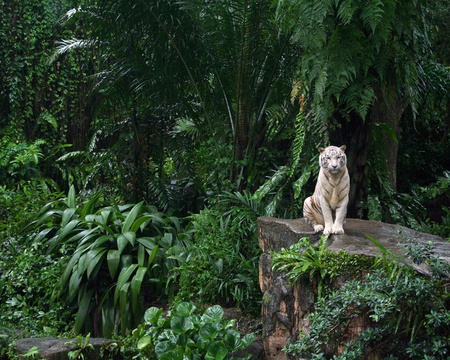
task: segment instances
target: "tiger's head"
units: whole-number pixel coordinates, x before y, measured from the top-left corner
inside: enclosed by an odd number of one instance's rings
[[[333,174],[336,174],[342,171],[346,168],[347,160],[345,152],[346,146],[342,145],[341,147],[331,146],[325,147],[327,148],[322,148],[322,147],[318,149],[320,153],[319,160],[320,166],[325,170]]]

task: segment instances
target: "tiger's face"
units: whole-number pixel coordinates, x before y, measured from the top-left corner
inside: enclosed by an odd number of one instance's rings
[[[345,153],[346,146],[342,145],[341,147],[331,146],[324,148],[319,148],[320,155],[319,158],[319,162],[321,167],[331,173],[334,174],[338,173],[343,170],[346,166],[347,161]]]

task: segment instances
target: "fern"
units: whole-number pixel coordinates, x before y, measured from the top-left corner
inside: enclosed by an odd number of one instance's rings
[[[362,9],[361,14],[361,18],[365,26],[369,28],[373,33],[375,33],[382,19],[384,12],[384,4],[382,0],[372,0],[365,5]]]
[[[295,120],[295,136],[292,147],[292,162],[289,177],[292,177],[300,161],[301,157],[301,153],[302,153],[305,140],[306,132],[306,121],[304,112],[301,110],[298,114]]]
[[[353,0],[342,0],[344,1],[335,0],[335,5],[338,9],[337,15],[338,17],[341,21],[343,25],[348,25],[351,21],[357,9]]]

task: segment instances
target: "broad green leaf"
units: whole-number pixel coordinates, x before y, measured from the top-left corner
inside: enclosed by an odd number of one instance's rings
[[[227,347],[230,352],[234,352],[243,348],[244,347],[244,343],[241,339],[240,336],[236,336],[233,334],[227,334],[224,339],[224,343],[225,343]]]
[[[138,248],[138,252],[137,261],[139,266],[144,266],[145,260],[146,251],[145,247],[140,244],[139,244]]]
[[[114,318],[115,320],[115,308],[113,303],[113,299],[110,297],[107,299],[103,299],[103,300],[101,304],[102,324],[102,334],[103,336],[108,338],[112,338],[114,334],[115,323]]]
[[[108,234],[109,235],[102,235],[98,237],[92,245],[93,248],[98,247],[105,244],[106,243],[112,240],[113,240],[113,238],[112,236]]]
[[[125,219],[125,220],[122,225],[122,233],[128,232],[130,229],[133,223],[136,219],[140,211],[143,204],[143,202],[139,202],[141,203],[136,204],[130,211]]]
[[[137,237],[137,242],[141,244],[145,247],[150,250],[152,250],[157,246],[155,238],[151,237],[139,237],[138,239]]]
[[[89,251],[86,256],[86,260],[88,264],[87,269],[87,276],[89,279],[92,273],[95,268],[101,266],[102,260],[103,257],[107,250],[106,248],[97,248]]]
[[[253,333],[248,333],[250,334],[247,334],[241,339],[243,344],[243,348],[247,347],[248,346],[254,342],[257,336]]]
[[[184,357],[185,352],[185,348],[181,346],[178,346],[167,341],[163,342],[161,342],[156,345],[155,350],[158,356],[158,360],[183,360],[190,359]]]
[[[222,342],[217,341],[212,343],[209,347],[205,356],[205,360],[223,360],[226,356],[228,353],[228,351],[226,347],[223,342]]]
[[[134,247],[136,240],[136,233],[131,231],[127,231],[122,234],[127,240],[131,245],[132,246]]]
[[[109,220],[111,216],[112,212],[112,210],[110,209],[105,209],[101,210],[101,211],[97,221],[100,223],[105,225],[109,223]]]
[[[149,255],[148,264],[148,266],[150,266],[158,253],[158,251],[159,247],[157,246],[156,246]]]
[[[133,260],[134,260],[133,255],[129,254],[124,254],[126,255],[121,255],[120,260],[120,264],[122,269],[125,268],[127,268],[134,263]]]
[[[311,165],[304,169],[300,177],[293,183],[294,195],[294,199],[298,199],[305,184],[306,184],[310,177],[312,172],[312,167]]]
[[[218,333],[218,329],[215,323],[207,323],[203,325],[202,325],[199,330],[199,335],[200,339],[204,342],[210,341],[215,339]]]
[[[75,189],[73,185],[72,185],[69,190],[68,195],[66,201],[67,206],[70,208],[76,208],[76,198]]]
[[[134,315],[138,315],[139,301],[139,297],[141,289],[142,284],[148,269],[145,267],[139,267],[136,273],[131,281],[130,292],[130,298],[132,311]]]
[[[76,270],[74,271],[73,271],[69,281],[69,299],[72,300],[77,294],[79,290],[80,285],[82,278],[82,274],[81,274]]]
[[[141,231],[145,229],[145,228],[152,219],[154,217],[151,215],[144,215],[135,220],[130,229],[130,231],[136,232],[140,229]]]
[[[121,335],[125,335],[126,331],[129,326],[130,325],[128,321],[129,309],[129,303],[128,292],[130,285],[129,281],[120,288],[119,295],[120,302],[119,307],[121,322]]]
[[[107,258],[108,268],[112,279],[114,279],[118,269],[120,261],[120,252],[117,250],[109,250],[107,256]]]
[[[187,317],[192,315],[196,309],[196,307],[193,303],[189,302],[183,302],[179,304],[178,304],[175,309],[175,313],[180,316]]]
[[[96,221],[89,221],[86,219],[85,223],[95,225],[102,229],[108,234],[112,235],[116,234],[116,232],[108,226],[100,222]]]
[[[155,307],[150,307],[150,308],[146,310],[144,317],[145,322],[148,324],[156,324],[162,313],[162,309]]]
[[[150,335],[146,335],[142,337],[141,337],[138,342],[137,345],[137,349],[141,351],[151,344],[151,337]]]
[[[49,227],[44,229],[37,234],[34,239],[35,242],[41,242],[44,238],[48,237],[46,236],[56,228],[53,227]]]
[[[218,322],[222,320],[224,313],[224,312],[223,308],[219,305],[214,305],[205,310],[201,318],[203,322]]]
[[[60,239],[61,240],[62,240],[69,234],[73,231],[73,230],[80,222],[80,221],[75,219],[73,220],[72,220],[65,226],[58,231],[58,235]]]
[[[67,282],[73,271],[75,271],[79,258],[83,253],[83,251],[76,251],[72,256],[67,264],[62,276],[61,277],[59,282],[59,286],[64,286]]]
[[[176,315],[171,317],[170,323],[172,331],[176,334],[184,334],[190,330],[194,329],[194,324],[190,317]]]
[[[82,332],[84,324],[85,324],[86,320],[86,316],[88,315],[90,308],[91,301],[94,289],[89,291],[86,291],[82,294],[78,303],[78,312],[77,312],[75,321],[74,326],[74,331],[77,332]]]
[[[88,265],[87,258],[87,251],[85,251],[80,257],[77,266],[77,270],[82,276],[86,270]]]
[[[117,246],[119,253],[122,253],[124,249],[125,249],[129,242],[127,238],[122,234],[120,234],[117,238]]]
[[[68,208],[63,211],[61,221],[61,228],[63,228],[70,222],[68,221],[74,220],[76,220],[72,218],[76,211],[76,208]]]
[[[133,264],[128,267],[121,270],[117,283],[114,296],[114,304],[117,305],[117,302],[119,298],[120,292],[124,286],[129,286],[129,283],[127,284],[131,276],[138,266],[137,264]]]

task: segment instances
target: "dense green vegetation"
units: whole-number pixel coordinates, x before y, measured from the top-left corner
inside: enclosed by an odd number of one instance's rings
[[[175,305],[188,302],[239,307],[251,315],[259,312],[260,295],[257,280],[256,218],[261,215],[300,217],[303,198],[312,190],[317,172],[317,146],[346,143],[352,188],[349,216],[392,222],[446,237],[450,237],[450,102],[449,3],[443,0],[425,1],[290,0],[146,1],[112,0],[10,0],[1,2],[0,25],[0,170],[0,355],[4,355],[11,336],[58,335],[74,331],[106,336],[130,334],[143,321],[146,308],[155,303]]]
[[[318,246],[314,247],[303,239],[288,250],[273,254],[273,264],[276,269],[285,271],[292,282],[306,281],[312,283],[317,290],[317,301],[314,309],[308,318],[310,322],[309,332],[300,332],[298,338],[286,347],[287,353],[301,358],[316,359],[326,359],[337,353],[332,359],[361,359],[373,356],[384,359],[447,359],[450,348],[449,333],[450,316],[449,305],[450,297],[447,288],[450,277],[450,264],[444,262],[433,254],[433,245],[431,241],[424,245],[419,245],[412,239],[405,239],[404,243],[407,256],[417,265],[427,265],[430,270],[430,277],[419,274],[413,266],[380,245],[374,238],[370,239],[380,248],[382,255],[378,258],[367,258],[342,252],[334,253],[324,247],[327,237],[323,237]],[[352,279],[341,286],[333,286],[331,280],[342,275],[353,275]],[[360,319],[368,327],[358,329]]]

